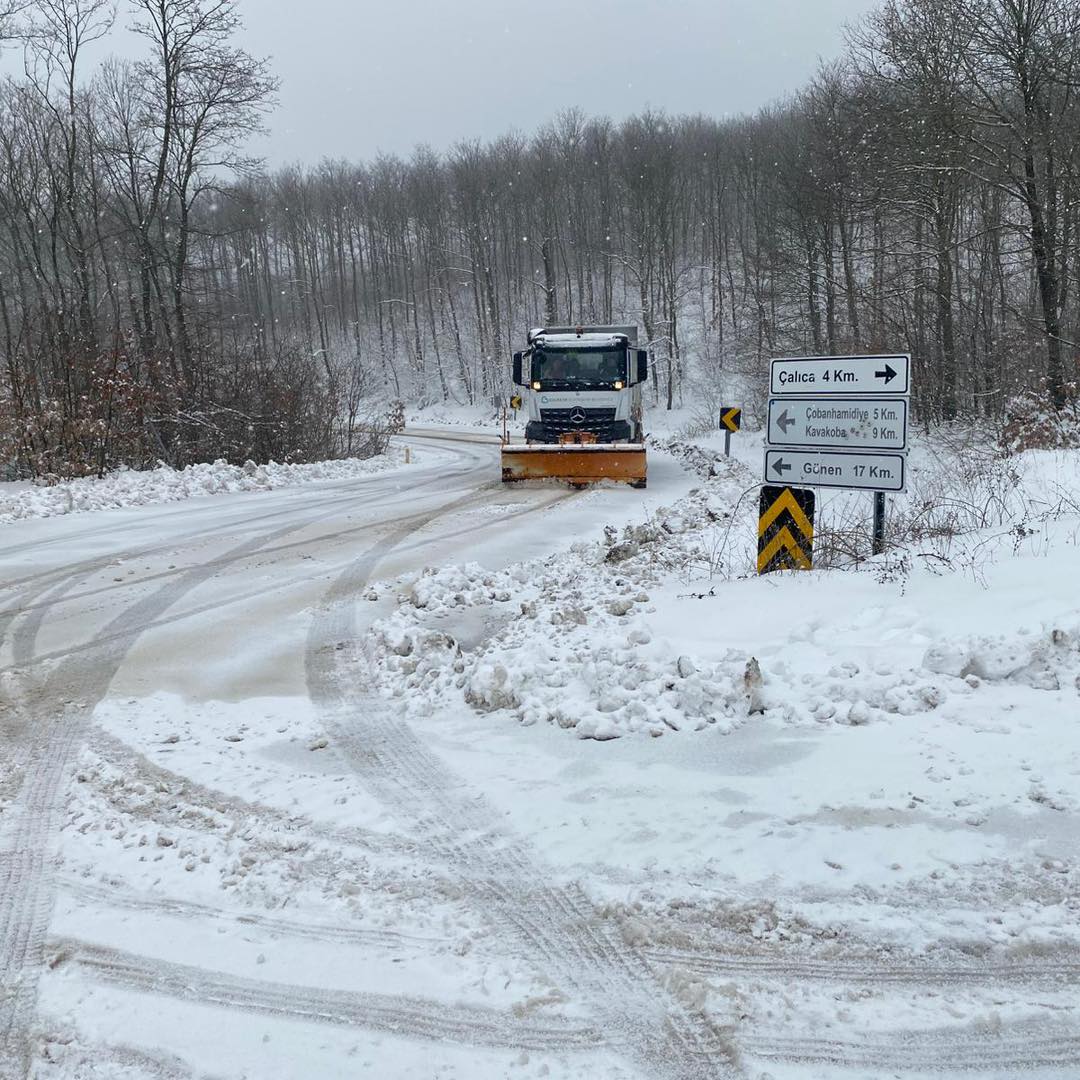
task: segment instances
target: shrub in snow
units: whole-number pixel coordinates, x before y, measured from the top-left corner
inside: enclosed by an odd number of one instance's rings
[[[1066,387],[1066,403],[1061,409],[1054,409],[1046,393],[1028,390],[1014,397],[1006,406],[1006,419],[1001,438],[1003,449],[1013,454],[1032,449],[1063,449],[1080,447],[1080,386],[1074,383]]]

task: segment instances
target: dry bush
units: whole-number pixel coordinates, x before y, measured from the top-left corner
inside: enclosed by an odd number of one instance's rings
[[[1006,408],[1006,419],[1001,436],[1001,446],[1008,453],[1014,454],[1031,449],[1063,449],[1080,447],[1080,385],[1073,383],[1065,386],[1066,404],[1058,410],[1051,405],[1045,391],[1026,390],[1012,398]]]
[[[916,561],[932,571],[963,571],[980,581],[988,553],[1002,536],[1011,537],[1015,547],[1029,539],[1040,524],[1070,511],[1068,496],[1062,492],[1038,494],[1026,485],[1016,463],[1005,455],[989,431],[956,426],[936,434],[933,446],[926,449],[934,460],[934,467],[915,475],[905,499],[888,501],[886,523],[886,553],[873,562],[873,571],[889,580],[906,573]],[[872,515],[869,497],[831,506],[827,514],[819,516],[815,539],[815,567],[862,567],[872,556]]]
[[[122,351],[91,358],[76,354],[55,360],[70,390],[63,395],[45,397],[28,374],[19,385],[21,402],[34,403],[18,409],[10,397],[0,400],[0,475],[6,478],[67,478],[101,474],[121,466],[139,470],[163,462],[175,467],[212,460],[301,463],[347,456],[364,458],[385,452],[391,436],[403,427],[404,407],[400,402],[369,407],[368,415],[360,415],[360,402],[346,400],[344,388],[306,348],[283,346],[267,357],[243,352],[201,358],[190,384],[181,382],[168,359],[146,360]]]
[[[66,372],[65,393],[49,397],[41,393],[36,379],[26,375],[19,388],[22,408],[8,402],[0,451],[10,463],[9,470],[21,476],[66,478],[99,475],[121,464],[140,469],[160,457],[160,441],[150,437],[149,418],[159,412],[172,393],[164,379],[147,377],[158,372],[151,363],[134,361],[126,352],[118,351],[89,357],[77,352],[53,359],[59,368]]]
[[[932,556],[946,558],[956,539],[990,528],[1006,528],[1032,519],[1048,508],[1032,503],[1014,466],[1005,459],[954,457],[947,467],[937,468],[912,482],[906,500],[887,502],[885,534],[887,549],[927,547]],[[851,500],[838,509],[835,504],[818,521],[815,536],[815,565],[822,568],[857,566],[873,556],[872,510],[869,496],[864,500]]]

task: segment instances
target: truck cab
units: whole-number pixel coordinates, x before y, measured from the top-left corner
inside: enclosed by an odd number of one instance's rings
[[[644,438],[642,418],[642,387],[647,378],[647,352],[637,349],[637,327],[556,327],[531,329],[527,335],[528,348],[514,356],[513,382],[518,386],[526,419],[525,439],[528,443],[557,444],[577,435],[590,435],[600,444],[642,443]]]

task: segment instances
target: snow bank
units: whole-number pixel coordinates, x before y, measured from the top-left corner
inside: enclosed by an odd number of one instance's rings
[[[608,579],[580,574],[586,552],[578,551],[565,567],[548,566],[549,573],[532,582],[526,567],[491,574],[474,565],[426,574],[408,590],[408,601],[374,631],[388,692],[414,702],[419,691],[427,708],[432,699],[447,697],[463,700],[479,712],[510,711],[522,724],[553,723],[584,738],[608,739],[636,731],[659,735],[665,730],[718,725],[729,731],[747,711],[742,680],[748,660],[737,653],[727,662],[698,667],[687,658],[650,658],[645,649],[653,638],[645,627],[645,616],[654,609],[642,585],[621,574]],[[438,621],[465,607],[484,610],[487,620],[506,627],[474,650],[465,651],[452,634],[434,628]]]
[[[399,463],[400,451],[393,448],[386,454],[367,459],[348,459],[305,464],[281,464],[273,462],[258,466],[250,460],[241,466],[230,465],[223,460],[193,465],[177,470],[164,465],[144,472],[121,469],[100,478],[86,478],[66,481],[50,486],[20,484],[0,485],[0,524],[31,518],[51,517],[73,513],[174,502],[200,496],[249,491],[267,491],[320,480],[344,480],[392,468]]]
[[[479,713],[508,715],[524,725],[548,723],[591,739],[711,728],[729,733],[758,713],[794,726],[872,724],[881,719],[934,713],[948,699],[966,700],[982,682],[1002,681],[1039,690],[1080,689],[1080,621],[1027,625],[993,636],[974,634],[981,617],[960,621],[970,631],[960,637],[933,626],[913,633],[911,605],[901,599],[911,582],[919,582],[933,612],[943,575],[985,594],[985,574],[1001,561],[1022,563],[1034,540],[1041,559],[1049,542],[1030,518],[1020,534],[999,522],[952,544],[953,562],[938,558],[926,564],[902,551],[864,565],[865,573],[825,571],[792,579],[755,579],[753,567],[757,486],[753,475],[736,462],[702,448],[669,442],[662,445],[702,478],[702,486],[640,524],[606,529],[602,540],[576,543],[563,554],[493,572],[474,564],[427,571],[415,580],[400,583],[398,609],[371,630],[375,665],[383,692],[424,711],[464,704]],[[1044,507],[1060,523],[1064,462],[1033,453],[1012,464],[1018,507]],[[908,647],[870,656],[857,643],[885,635]],[[1024,563],[1021,578],[1041,577],[1049,568]],[[777,589],[809,592],[774,605]],[[978,552],[978,573],[971,575],[972,557],[956,558],[959,549]],[[805,618],[805,606],[828,609],[828,617]],[[779,627],[785,642],[765,645]],[[745,636],[728,632],[731,624],[747,627]],[[860,609],[877,598],[885,607]],[[728,591],[740,581],[743,596]],[[1068,561],[1069,544],[1058,552]]]
[[[475,564],[429,570],[413,581],[402,584],[399,609],[372,629],[372,642],[383,691],[425,711],[441,703],[463,701],[479,712],[508,712],[523,724],[551,723],[585,738],[605,740],[628,734],[714,727],[730,732],[758,705],[758,681],[750,655],[735,649],[715,661],[703,662],[654,650],[649,618],[656,611],[649,590],[690,567],[715,565],[719,558],[716,530],[732,523],[735,505],[750,513],[752,503],[738,496],[751,481],[734,462],[713,459],[713,486],[699,489],[643,523],[619,530],[609,527],[600,541],[574,544],[567,553],[495,572]],[[477,623],[486,631],[474,648],[467,640]]]

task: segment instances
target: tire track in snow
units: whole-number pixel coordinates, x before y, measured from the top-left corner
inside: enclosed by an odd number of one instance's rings
[[[246,592],[233,595],[223,600],[215,599],[171,615],[156,611],[154,616],[137,627],[106,628],[88,641],[79,644],[34,655],[25,659],[19,664],[0,669],[0,674],[69,658],[81,653],[96,652],[104,645],[117,641],[126,641],[133,632],[140,635],[148,630],[159,629],[195,617],[294,586],[297,580],[291,578],[274,585],[261,585]],[[195,570],[211,575],[219,571],[230,569],[246,558],[261,558],[269,554],[280,554],[290,550],[302,551],[310,548],[314,544],[334,540],[377,529],[379,523],[366,523],[311,539],[296,541],[286,545],[258,547],[237,558],[224,555],[200,564],[194,568],[188,568],[163,576],[174,580],[190,574]],[[120,588],[130,588],[133,583],[125,582]],[[47,606],[51,607],[61,602],[59,598]],[[298,531],[297,527],[291,527],[288,532]],[[424,515],[413,515],[417,519],[423,519]],[[299,528],[306,528],[311,523],[306,523]]]
[[[389,952],[399,952],[408,948],[445,946],[451,939],[435,936],[316,921],[282,918],[239,909],[226,909],[179,898],[147,893],[136,893],[125,888],[91,884],[77,879],[68,878],[57,883],[63,893],[105,907],[171,916],[179,919],[220,922],[242,929],[249,928],[282,938],[300,939],[326,943],[379,948]]]
[[[29,585],[17,593],[12,607],[0,610],[0,646],[7,640],[9,631],[14,621],[40,603],[48,606],[49,600],[39,601],[56,589],[57,585],[67,583],[71,577],[71,569],[62,572],[48,575],[45,581]]]
[[[221,528],[256,523],[296,513],[313,496],[337,497],[350,495],[361,484],[369,495],[401,489],[407,474],[395,470],[326,481],[314,481],[261,492],[257,490],[219,493],[223,495],[274,495],[289,505],[259,514],[247,514],[237,510],[235,520],[222,523],[220,515],[231,511],[211,500],[215,497],[206,492],[188,499],[104,509],[90,513],[107,513],[111,510],[139,510],[143,525],[155,522],[169,524],[173,518],[185,523],[193,517],[211,516],[214,520],[207,529],[177,536],[178,542],[185,542]],[[66,530],[62,536],[41,538],[33,541],[0,547],[0,557],[40,552],[45,546],[66,545],[116,533],[116,525],[93,521],[86,528]],[[447,470],[446,463],[430,466],[416,465],[412,475],[439,469],[439,480],[459,478],[487,467],[492,455],[445,446],[443,450],[457,458],[457,463]],[[48,518],[26,518],[13,522],[12,526],[65,517],[69,515],[53,515]],[[37,574],[12,582],[17,584],[43,576]],[[211,498],[210,502],[193,503],[193,499]],[[465,468],[457,468],[463,462],[469,463]]]
[[[388,852],[394,854],[415,854],[415,845],[394,836],[353,827],[324,824],[267,804],[247,800],[207,786],[155,763],[130,745],[96,726],[88,735],[90,748],[107,764],[122,769],[126,780],[142,780],[154,785],[163,784],[169,795],[190,800],[193,807],[231,819],[234,830],[241,831],[250,825],[272,823],[296,837],[311,836],[346,847],[355,847],[368,852]],[[155,820],[163,826],[176,823]],[[192,827],[192,821],[180,821],[188,827]]]
[[[480,478],[488,466],[491,457],[455,447],[445,447],[446,452],[456,458],[455,463],[427,466],[418,464],[414,473],[375,473],[353,477],[348,480],[330,481],[315,489],[319,482],[265,491],[229,491],[226,495],[271,495],[285,504],[258,514],[234,510],[214,501],[191,505],[186,501],[147,504],[126,509],[139,511],[142,527],[153,523],[171,525],[174,517],[180,525],[186,525],[193,518],[211,517],[211,523],[188,532],[174,532],[166,542],[155,542],[133,550],[123,550],[101,558],[139,558],[219,534],[223,529],[246,528],[339,502],[341,497],[354,497],[357,487],[362,488],[367,499],[402,490],[405,498],[419,488],[460,480],[474,473]],[[66,530],[63,536],[43,538],[0,548],[0,556],[30,554],[40,555],[42,549],[59,544],[71,545],[95,538],[116,536],[117,524],[103,525],[95,522],[89,528]],[[27,584],[41,579],[67,575],[75,568],[67,566],[37,572],[5,583],[9,586]],[[408,481],[408,476],[423,475],[437,468],[437,476],[419,486]],[[14,525],[41,521],[46,518],[28,518]]]
[[[25,679],[10,673],[0,686],[0,738],[5,751],[3,765],[7,771],[5,784],[18,791],[29,754],[29,748],[24,737],[29,721],[25,700]],[[29,619],[12,634],[11,649],[13,657],[18,658],[28,652],[32,655],[34,643],[42,620]],[[78,577],[70,577],[66,580],[53,581],[23,590],[20,595],[30,600],[53,593],[61,593],[77,584]],[[0,644],[2,644],[21,613],[17,608],[0,614]],[[0,669],[1,677],[6,669]]]
[[[855,1069],[873,1069],[876,1075],[886,1072],[905,1077],[916,1073],[976,1073],[1001,1077],[1007,1071],[1015,1077],[1035,1069],[1070,1067],[1070,1072],[1056,1074],[1063,1078],[1077,1076],[1080,1065],[1080,1036],[1073,1027],[1052,1032],[1042,1025],[1020,1024],[1001,1027],[974,1025],[954,1030],[938,1029],[882,1033],[860,1038],[829,1039],[811,1035],[780,1037],[750,1032],[740,1040],[749,1056],[765,1061]]]
[[[5,826],[0,835],[0,1080],[23,1080],[31,1066],[30,1030],[36,1010],[37,986],[44,961],[45,937],[52,906],[52,872],[65,775],[83,738],[89,709],[104,696],[113,677],[144,629],[184,596],[222,570],[291,533],[369,499],[365,492],[358,493],[320,514],[294,521],[233,546],[224,556],[190,568],[176,578],[128,606],[105,627],[92,650],[73,655],[58,663],[28,704],[38,717],[43,745],[36,746],[18,795],[5,815]],[[446,477],[438,476],[413,490],[419,491],[437,484],[445,487]],[[323,501],[300,509],[317,510]],[[386,523],[369,525],[373,530]]]
[[[152,1054],[134,1047],[121,1044],[89,1043],[75,1032],[69,1030],[53,1034],[47,1041],[44,1053],[38,1063],[35,1075],[43,1079],[55,1069],[66,1078],[81,1080],[85,1077],[104,1076],[111,1080],[122,1077],[126,1080],[216,1080],[215,1074],[194,1071],[179,1057],[165,1053]]]
[[[982,964],[944,964],[845,956],[819,960],[799,958],[781,959],[738,952],[724,954],[645,947],[642,953],[651,963],[682,968],[699,974],[730,979],[752,979],[790,982],[818,982],[880,986],[921,986],[964,985],[989,988],[1006,983],[1053,989],[1080,986],[1080,961],[995,961]]]
[[[134,550],[97,557],[76,565],[28,576],[10,584],[20,584],[47,579],[62,579],[66,582],[76,570],[86,569],[88,573],[107,569],[121,561],[127,563],[161,555],[168,551],[174,551],[185,544],[197,543],[208,538],[218,538],[226,528],[239,527],[247,529],[254,524],[296,514],[296,507],[247,518],[240,522],[225,524],[218,522],[205,529],[166,540]],[[191,567],[176,567],[135,578],[112,582],[79,592],[72,592],[55,600],[39,600],[0,610],[0,620],[22,614],[41,606],[51,607],[60,602],[69,603],[117,592],[161,580],[173,579],[188,571]],[[265,554],[283,553],[308,546],[309,541],[299,541],[266,547]],[[379,500],[380,509],[415,501],[415,493],[401,493],[400,498]],[[344,538],[356,531],[357,525],[326,536],[328,539]],[[358,528],[369,529],[372,523],[368,522]],[[365,491],[365,499],[370,499],[373,493]],[[48,584],[36,594],[47,590]]]
[[[701,1014],[683,1006],[660,986],[647,962],[624,942],[617,928],[599,917],[578,885],[559,888],[516,839],[499,831],[493,809],[451,773],[380,699],[365,693],[362,703],[346,699],[337,667],[340,656],[334,643],[357,639],[354,602],[374,573],[376,566],[408,537],[409,530],[400,528],[372,547],[337,579],[311,629],[307,654],[308,687],[313,701],[323,709],[329,729],[371,791],[414,823],[421,846],[466,871],[469,891],[498,927],[508,927],[523,951],[581,992],[607,1030],[616,1030],[629,1057],[652,1077],[711,1080],[737,1075],[736,1055],[729,1041]]]
[[[593,1029],[558,1018],[519,1019],[514,1014],[480,1006],[442,1003],[436,1000],[365,992],[332,990],[244,978],[211,971],[199,967],[155,959],[61,937],[50,941],[54,967],[74,965],[98,982],[133,991],[158,994],[203,1005],[214,1005],[304,1022],[363,1028],[439,1042],[490,1048],[544,1051],[588,1051],[602,1044],[601,1036]]]

